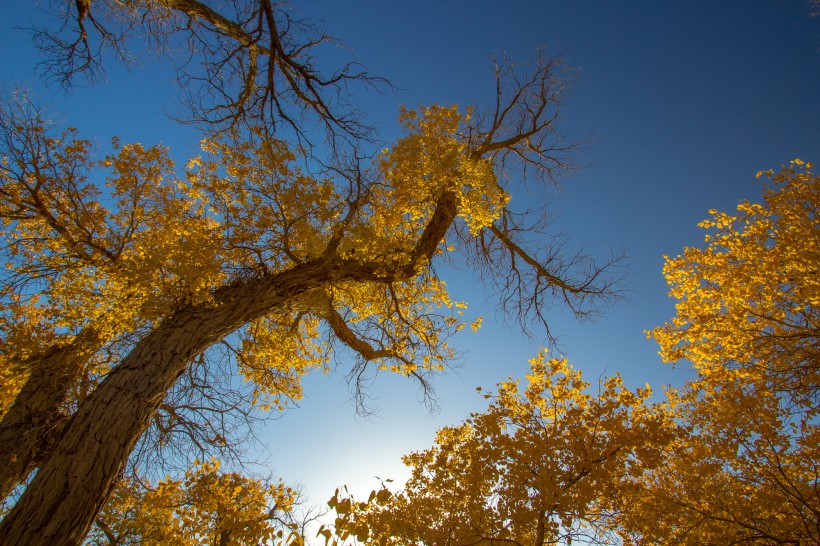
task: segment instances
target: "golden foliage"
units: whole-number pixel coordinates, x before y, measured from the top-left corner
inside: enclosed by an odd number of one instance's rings
[[[818,423],[818,309],[820,281],[820,179],[811,173],[811,165],[797,160],[778,173],[770,172],[762,204],[741,202],[735,215],[711,211],[712,218],[699,225],[708,230],[705,249],[687,248],[680,257],[668,259],[664,271],[678,306],[673,320],[650,333],[659,343],[664,360],[688,359],[698,376],[677,390],[668,388],[666,403],[649,404],[650,388],[628,391],[617,376],[599,381],[596,395],[566,361],[540,355],[532,361],[526,389],[513,380],[500,383],[486,412],[474,414],[461,425],[440,429],[432,448],[403,457],[413,473],[402,491],[376,490],[365,503],[337,493],[328,504],[337,512],[335,528],[320,531],[328,542],[339,543],[353,539],[370,544],[448,544],[507,543],[532,546],[576,542],[640,544],[806,544],[819,542],[820,502],[817,474],[820,463],[820,427]]]
[[[474,231],[495,219],[508,198],[496,184],[489,161],[472,157],[456,135],[465,118],[456,108],[433,107],[401,113],[408,134],[389,152],[382,153],[374,167],[385,181],[370,188],[347,219],[342,218],[348,206],[349,189],[331,180],[311,177],[294,165],[294,155],[284,142],[260,138],[246,142],[203,140],[203,155],[189,160],[183,177],[177,177],[165,148],[114,144],[114,152],[98,160],[92,157],[91,145],[70,130],[53,139],[42,126],[31,127],[38,149],[32,150],[25,134],[0,169],[2,230],[6,276],[0,300],[3,365],[0,410],[7,410],[28,374],[27,362],[44,348],[66,346],[84,329],[94,331],[97,342],[89,350],[85,377],[102,378],[117,359],[116,340],[149,327],[181,306],[209,302],[214,291],[239,271],[272,274],[319,256],[332,236],[342,234],[341,253],[362,263],[388,264],[407,257],[442,191],[454,191],[462,204],[461,215]],[[426,272],[416,278],[401,283],[342,283],[323,295],[312,294],[247,326],[234,346],[242,375],[257,384],[259,407],[281,407],[283,399],[299,397],[298,378],[312,368],[324,368],[330,353],[321,320],[328,320],[328,305],[341,312],[352,334],[374,331],[382,357],[395,361],[382,367],[409,374],[420,364],[435,370],[452,354],[444,339],[462,325],[460,314],[448,310],[464,305],[451,302],[442,281]]]
[[[496,286],[505,306],[516,301],[542,319],[553,299],[570,305],[617,294],[606,272],[581,258],[559,259],[564,247],[530,244],[525,235],[541,228],[512,221],[503,184],[513,164],[548,180],[568,167],[554,126],[558,95],[553,64],[540,59],[534,71],[519,78],[509,69],[497,69],[495,114],[472,120],[472,111],[437,105],[400,112],[404,135],[365,166],[358,155],[327,166],[303,147],[295,149],[264,131],[226,131],[202,142],[202,152],[178,171],[163,148],[113,142],[113,152],[101,157],[71,129],[58,136],[29,102],[10,103],[0,111],[0,212],[5,270],[0,296],[0,486],[3,496],[38,470],[0,527],[6,537],[24,536],[33,518],[47,517],[45,540],[78,541],[126,465],[133,446],[140,445],[133,466],[164,460],[164,449],[180,458],[232,449],[238,442],[225,440],[237,430],[220,417],[236,413],[252,423],[255,409],[280,409],[301,395],[300,377],[314,369],[326,370],[334,351],[349,351],[355,358],[351,378],[367,378],[367,370],[388,370],[416,378],[427,394],[429,374],[442,369],[455,355],[447,340],[465,325],[461,302],[453,301],[431,263],[440,256],[459,251],[463,261],[500,273]],[[167,479],[155,489],[170,496],[197,491]],[[176,508],[173,517],[197,528],[199,515]],[[68,502],[53,493],[65,485],[76,494]],[[249,383],[247,392],[232,379],[233,368]],[[87,467],[82,481],[74,470],[79,460]],[[176,444],[196,446],[194,455]],[[202,509],[212,515],[206,498]]]
[[[709,230],[704,249],[688,248],[677,258],[668,259],[664,270],[677,304],[677,314],[669,323],[652,331],[665,360],[689,359],[697,372],[697,378],[672,396],[673,410],[681,426],[664,465],[635,480],[634,494],[620,518],[621,531],[628,541],[644,544],[726,544],[733,543],[794,544],[819,542],[820,502],[817,487],[817,470],[820,466],[820,430],[818,426],[818,345],[820,272],[820,179],[811,173],[811,165],[797,159],[777,173],[768,171],[771,182],[764,190],[762,204],[741,202],[735,215],[712,211],[712,218],[699,225]]]
[[[817,341],[820,330],[820,223],[817,216],[820,205],[820,178],[811,172],[811,165],[796,160],[779,172],[768,171],[771,182],[764,191],[762,204],[742,202],[734,215],[711,210],[712,218],[699,224],[710,232],[705,237],[706,248],[687,248],[681,256],[668,259],[663,271],[671,287],[670,295],[677,299],[676,315],[670,322],[650,332],[660,346],[664,361],[689,360],[703,377],[713,377],[714,383],[727,383],[748,378],[762,391],[786,391],[797,403],[813,408],[817,406],[820,371]]]
[[[261,541],[273,540],[277,545],[300,544],[302,539],[292,532],[285,533],[278,523],[281,515],[291,511],[297,496],[295,491],[281,482],[265,485],[262,481],[237,474],[221,472],[219,461],[213,460],[205,462],[196,461],[179,481],[167,477],[152,487],[147,487],[136,480],[121,480],[98,517],[90,539],[113,544],[141,544],[146,546],[175,544],[180,546],[241,545],[255,546]]]
[[[602,379],[593,393],[579,372],[562,359],[548,359],[543,352],[532,360],[526,388],[522,391],[514,379],[499,384],[487,411],[473,415],[461,425],[438,430],[435,447],[405,456],[403,461],[413,472],[404,489],[394,494],[385,489],[372,493],[367,503],[334,496],[329,504],[337,513],[334,540],[341,541],[354,537],[369,544],[469,544],[494,541],[538,545],[595,533],[610,512],[618,506],[620,488],[625,477],[635,475],[658,464],[673,429],[666,406],[649,403],[650,389],[627,390],[618,376]]]

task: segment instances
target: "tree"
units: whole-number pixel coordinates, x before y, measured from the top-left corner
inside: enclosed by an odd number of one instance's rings
[[[120,481],[102,512],[97,516],[94,527],[88,538],[92,544],[122,546],[130,544],[153,545],[177,544],[181,546],[205,544],[223,546],[238,544],[256,545],[261,541],[275,540],[277,544],[301,544],[301,536],[295,532],[290,516],[298,499],[297,491],[280,482],[267,485],[259,480],[244,477],[236,473],[221,472],[219,462],[212,460],[208,462],[195,461],[181,480],[165,479],[148,489],[133,479]]]
[[[741,202],[735,215],[712,211],[712,219],[699,224],[708,230],[705,249],[686,248],[681,256],[668,259],[664,270],[677,304],[677,314],[670,322],[650,332],[661,346],[661,354],[666,360],[690,359],[699,376],[674,396],[674,411],[682,426],[669,451],[666,464],[636,479],[636,494],[620,522],[622,532],[631,542],[691,544],[718,543],[802,544],[820,542],[820,498],[816,473],[820,465],[820,429],[818,425],[818,327],[820,323],[820,223],[818,217],[820,178],[811,173],[811,165],[796,160],[779,172],[767,171],[772,183],[764,189],[762,204]]]
[[[4,359],[3,419],[0,423],[3,497],[37,465],[53,430],[58,431],[67,416],[88,396],[130,342],[167,311],[175,289],[166,283],[175,282],[180,266],[199,269],[189,280],[220,274],[210,262],[207,228],[191,216],[179,189],[152,185],[171,173],[165,150],[126,145],[100,163],[90,157],[89,144],[69,130],[58,138],[40,130],[43,121],[23,97],[0,117],[5,137],[6,176],[17,176],[19,184],[5,183],[4,216],[7,230],[14,233],[6,250],[9,266],[4,285]],[[225,420],[225,407],[236,407],[249,396],[218,399],[211,395],[221,379],[212,377],[221,370],[211,366],[209,376],[200,360],[185,373],[161,406],[151,430],[160,432],[161,443],[183,424],[193,443],[204,441],[203,436],[229,438],[230,416]],[[95,198],[101,191],[87,178],[107,161],[112,172],[110,198],[123,207],[107,218]],[[207,405],[198,402],[198,411],[219,414],[201,417],[195,424],[189,414],[191,395],[204,387],[202,382],[207,380]],[[284,375],[271,368],[271,382],[279,377],[278,392],[283,397],[298,395],[298,383],[285,381]],[[164,230],[185,225],[187,242]],[[191,248],[187,249],[159,243],[165,235]],[[195,431],[191,425],[205,423],[212,425]],[[160,258],[153,269],[147,265],[153,258]],[[99,271],[93,280],[89,275],[93,268]]]
[[[342,543],[351,539],[370,544],[417,544],[454,545],[508,543],[534,545],[577,542],[641,544],[812,544],[820,542],[820,494],[817,489],[820,454],[816,380],[820,245],[818,214],[820,179],[811,173],[811,165],[797,160],[779,172],[767,172],[773,183],[764,190],[764,204],[740,203],[737,216],[711,211],[712,219],[700,224],[708,230],[705,249],[687,248],[681,256],[667,259],[665,274],[678,301],[676,318],[652,332],[667,360],[690,359],[698,376],[678,389],[668,389],[666,403],[649,405],[649,390],[627,391],[617,376],[599,382],[597,395],[590,394],[580,375],[561,360],[534,359],[527,389],[521,394],[515,381],[501,383],[487,412],[472,415],[464,424],[439,430],[434,447],[403,458],[413,473],[403,489],[395,493],[383,488],[363,503],[337,493],[328,504],[338,513],[334,530],[321,530],[328,542]]]
[[[576,257],[564,262],[549,246],[539,248],[527,240],[521,219],[509,209],[505,181],[514,174],[515,162],[546,180],[564,171],[566,147],[557,139],[554,123],[560,86],[556,81],[556,64],[540,62],[528,76],[499,69],[498,102],[486,117],[443,105],[401,112],[406,135],[367,165],[359,157],[319,178],[299,169],[292,148],[261,130],[252,134],[233,133],[203,141],[203,155],[192,159],[180,177],[162,148],[114,142],[114,152],[98,158],[73,129],[58,134],[30,109],[3,112],[2,120],[2,213],[8,274],[3,289],[4,416],[0,426],[2,463],[4,493],[38,470],[0,525],[1,544],[76,544],[82,540],[116,483],[133,449],[180,378],[219,343],[232,351],[240,373],[253,384],[252,402],[266,408],[298,393],[298,376],[325,363],[330,351],[344,347],[358,356],[354,375],[375,366],[418,378],[423,384],[455,354],[446,339],[462,322],[432,264],[458,252],[469,260],[518,276],[504,298],[540,318],[555,298],[586,314],[602,297],[616,295],[610,276]]]
[[[664,405],[648,403],[649,389],[627,390],[618,376],[602,379],[593,394],[579,372],[562,359],[547,359],[544,352],[532,360],[526,388],[522,393],[515,380],[500,383],[488,409],[459,425],[438,430],[435,447],[405,456],[402,461],[413,470],[404,488],[395,494],[385,489],[372,493],[367,503],[334,496],[329,504],[338,514],[334,531],[341,541],[353,536],[365,544],[419,544],[443,546],[484,543],[535,546],[599,539],[611,514],[620,510],[625,480],[659,464],[666,444],[673,436],[674,426]]]
[[[628,544],[811,544],[819,541],[820,501],[817,490],[817,470],[820,465],[817,423],[806,419],[793,420],[777,405],[783,401],[777,396],[750,388],[748,383],[716,385],[698,380],[683,389],[674,409],[676,417],[682,425],[666,454],[665,463],[636,478],[628,488],[629,500],[613,525]]]

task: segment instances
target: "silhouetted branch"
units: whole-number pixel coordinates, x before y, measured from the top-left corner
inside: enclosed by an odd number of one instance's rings
[[[297,18],[279,2],[272,0],[234,0],[223,4],[220,9],[199,0],[138,0],[128,3],[117,0],[100,0],[79,2],[85,9],[78,11],[73,2],[55,1],[53,17],[59,22],[54,28],[32,28],[35,43],[46,57],[40,66],[45,78],[70,89],[80,78],[92,83],[103,74],[108,55],[121,62],[132,63],[129,46],[134,39],[143,39],[160,55],[172,59],[188,113],[179,117],[180,121],[198,123],[212,133],[257,126],[269,135],[286,129],[307,149],[316,144],[311,137],[316,123],[323,128],[333,148],[371,136],[371,128],[363,121],[364,115],[348,100],[350,84],[356,84],[377,90],[390,86],[385,79],[372,76],[357,63],[348,63],[329,73],[319,70],[314,52],[323,45],[337,44],[315,23]]]

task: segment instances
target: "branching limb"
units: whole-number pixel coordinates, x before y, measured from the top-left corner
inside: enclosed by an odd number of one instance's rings
[[[558,132],[555,123],[560,111],[561,94],[567,86],[563,62],[559,59],[546,60],[540,53],[532,72],[520,74],[510,62],[497,63],[495,67],[496,85],[496,101],[491,113],[479,113],[474,117],[475,121],[469,128],[465,137],[475,157],[492,157],[498,172],[508,173],[517,167],[521,168],[525,177],[532,169],[538,179],[554,182],[557,177],[574,169],[571,157],[579,145],[573,142],[566,142]]]
[[[349,62],[328,75],[316,68],[314,50],[325,44],[333,44],[333,39],[311,22],[299,20],[272,0],[240,0],[227,4],[223,12],[199,0],[139,0],[127,3],[116,0],[79,0],[77,12],[69,3],[57,3],[58,13],[53,15],[62,23],[54,29],[39,28],[33,30],[35,42],[46,57],[41,67],[46,77],[65,87],[71,87],[79,76],[93,80],[103,73],[103,54],[110,51],[121,62],[131,62],[127,47],[132,39],[145,38],[161,54],[172,52],[180,45],[191,53],[175,60],[180,88],[190,111],[179,120],[201,124],[214,133],[256,126],[269,135],[284,127],[308,149],[314,145],[307,131],[316,121],[324,128],[333,149],[371,136],[371,129],[348,97],[350,83],[377,89],[390,86],[386,80],[370,75],[358,65]]]
[[[425,403],[431,408],[435,406],[435,396],[433,387],[427,375],[420,370],[419,366],[404,354],[391,347],[392,343],[389,333],[383,330],[375,333],[381,334],[383,338],[371,340],[378,344],[379,348],[374,347],[368,340],[353,330],[345,319],[334,307],[331,300],[328,300],[323,315],[335,338],[357,354],[357,362],[353,367],[348,375],[352,385],[354,402],[358,412],[365,414],[371,413],[365,402],[366,394],[365,386],[369,383],[368,364],[373,361],[380,360],[394,361],[398,362],[406,373],[417,381]]]

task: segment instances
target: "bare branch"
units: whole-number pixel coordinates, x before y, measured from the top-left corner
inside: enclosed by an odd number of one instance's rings
[[[531,170],[538,179],[555,183],[558,176],[565,174],[574,168],[571,156],[578,148],[578,143],[566,142],[554,125],[560,111],[561,95],[569,84],[563,61],[559,59],[546,60],[540,51],[532,71],[520,73],[511,62],[495,63],[496,87],[496,101],[492,113],[478,111],[465,136],[475,157],[492,157],[500,172],[508,174],[520,167],[525,178]]]
[[[354,84],[377,90],[391,86],[385,79],[372,76],[356,63],[349,63],[328,74],[318,70],[314,50],[336,42],[313,22],[298,19],[275,0],[238,0],[226,4],[224,13],[199,0],[139,0],[127,3],[116,0],[82,0],[79,13],[69,2],[55,2],[56,11],[52,15],[59,23],[55,28],[32,28],[35,43],[46,57],[40,67],[45,77],[68,89],[81,77],[91,82],[103,75],[105,55],[112,53],[115,59],[127,63],[132,61],[128,48],[133,39],[144,38],[164,59],[171,53],[188,113],[179,117],[180,121],[196,123],[215,133],[251,127],[261,128],[266,134],[289,133],[308,149],[316,143],[308,136],[317,122],[322,127],[333,149],[371,137],[371,130],[356,107],[349,100],[349,85]],[[181,56],[173,54],[180,49],[186,53]]]

